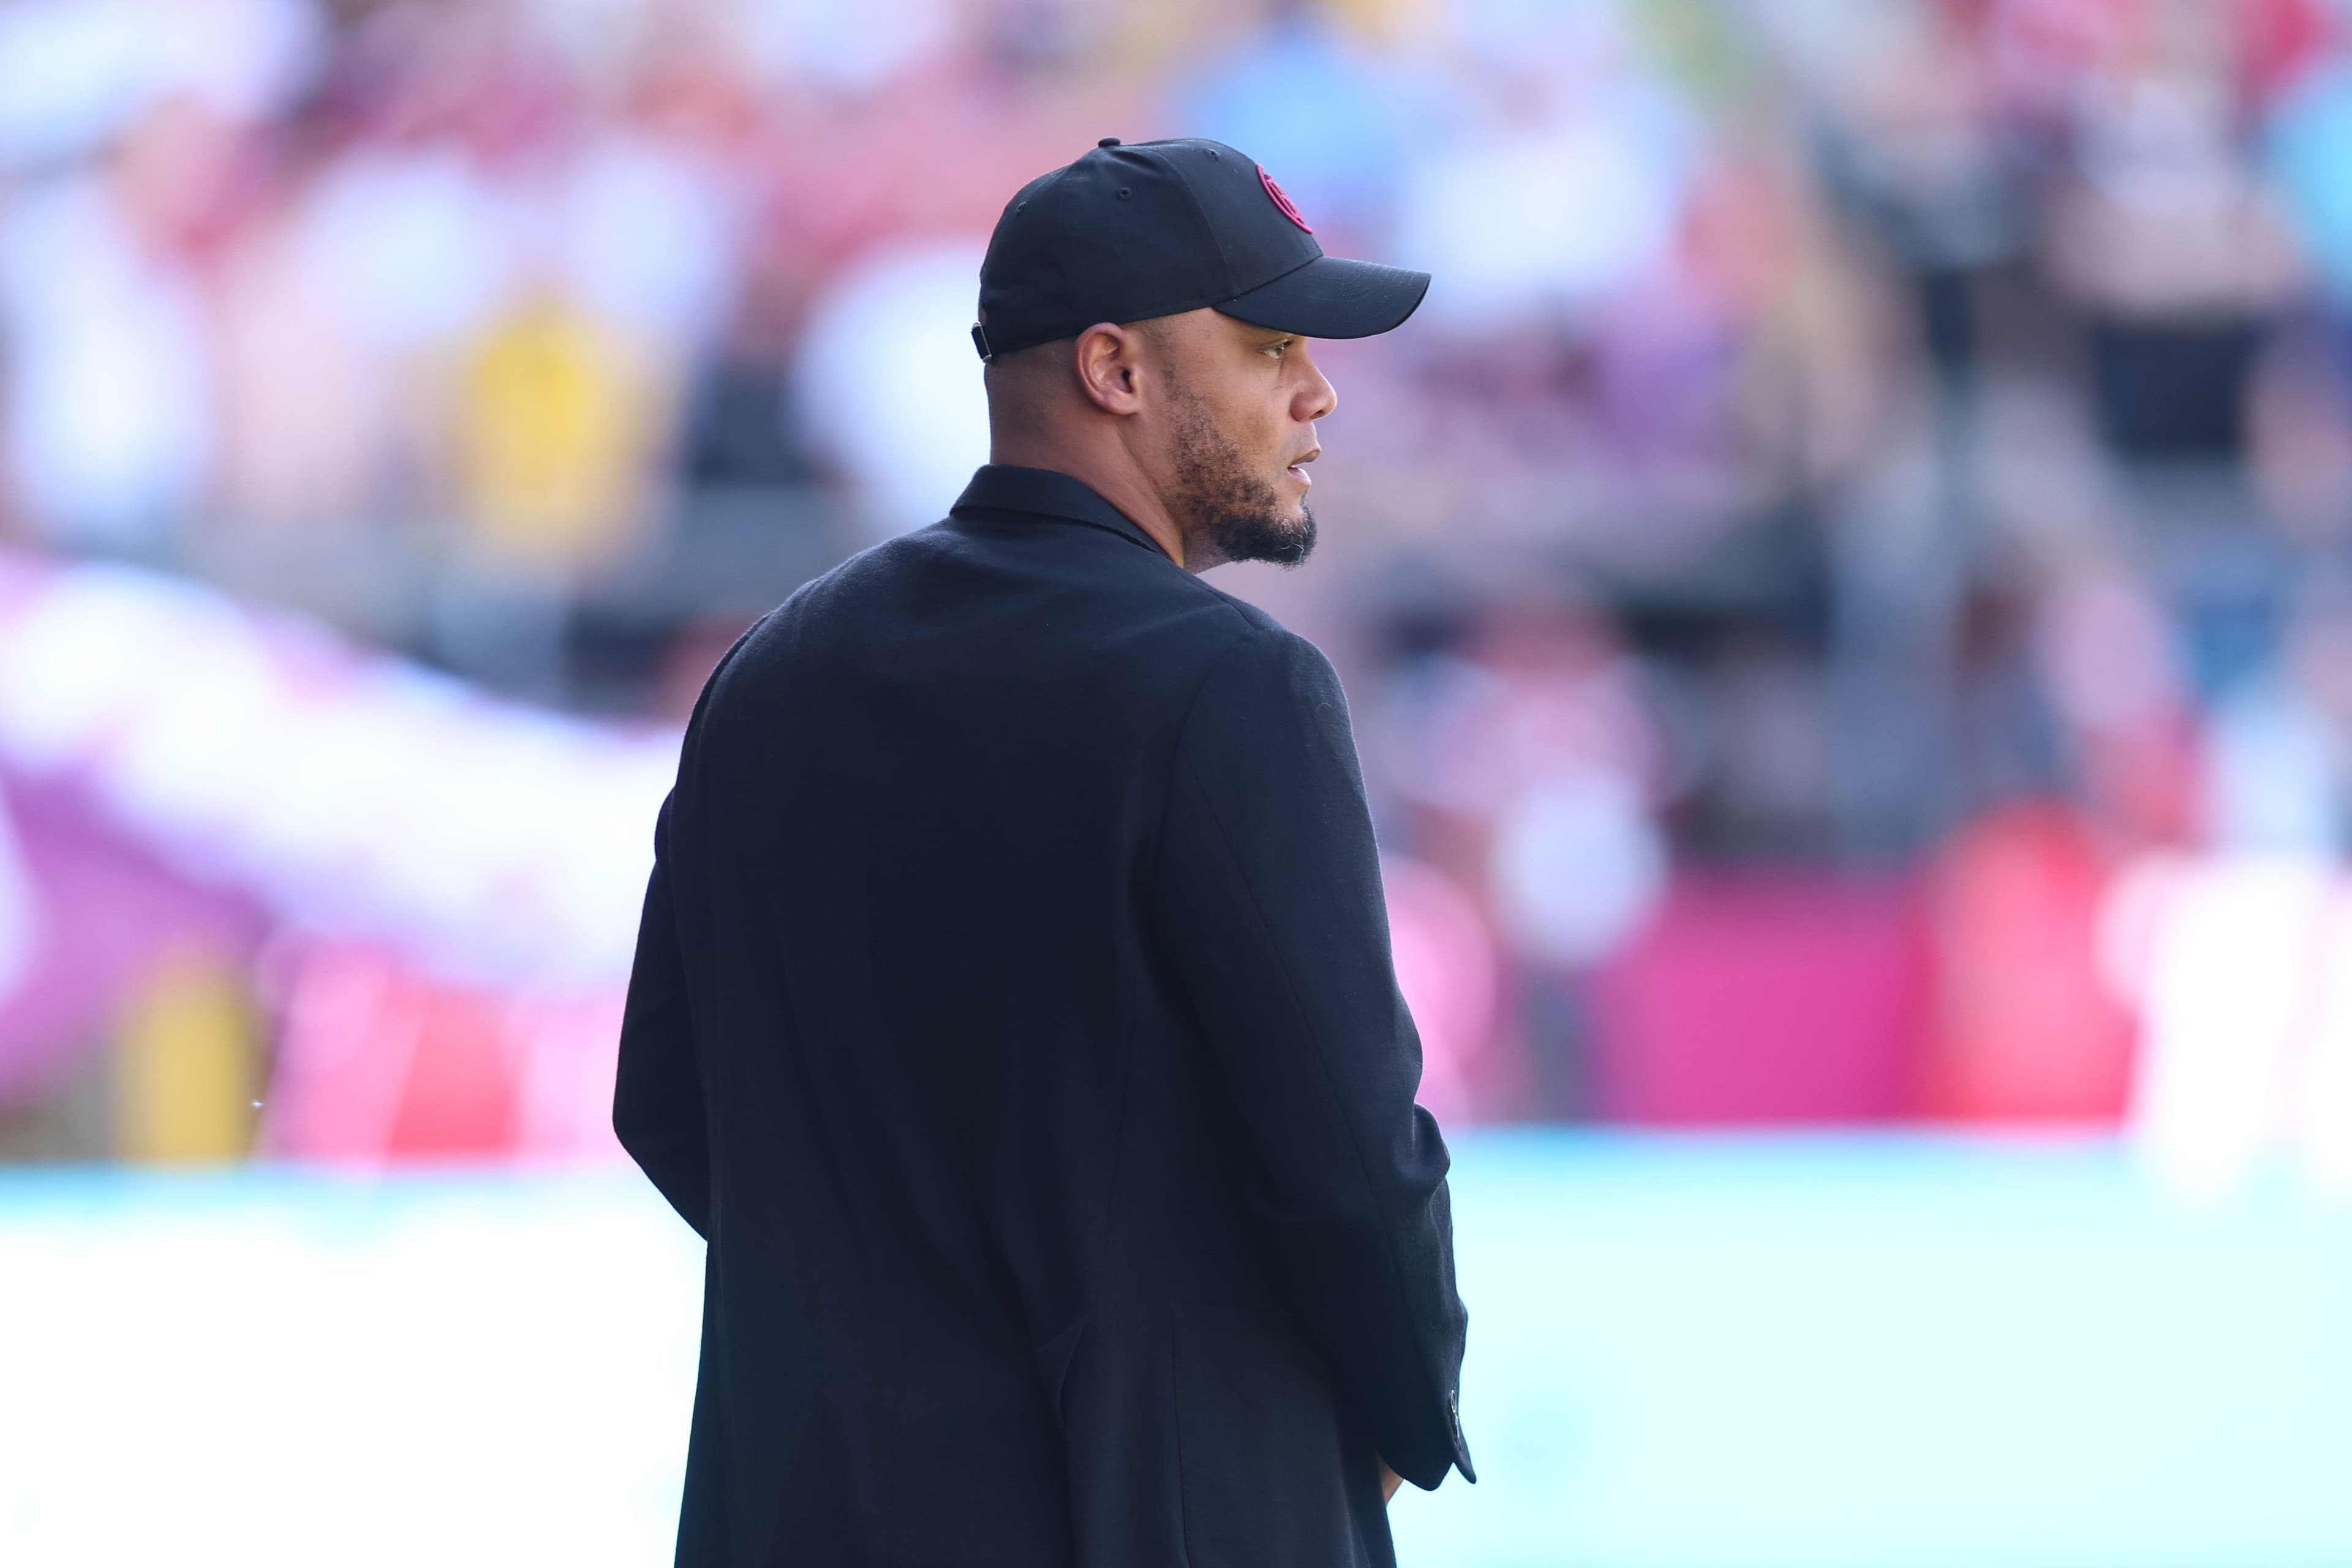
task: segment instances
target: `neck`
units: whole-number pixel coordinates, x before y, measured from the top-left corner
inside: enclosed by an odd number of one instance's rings
[[[1174,563],[1196,573],[1213,563],[1188,559],[1185,537],[1156,489],[1122,447],[1110,453],[1087,450],[1067,443],[1034,441],[1000,436],[992,440],[990,461],[995,464],[1026,467],[1061,472],[1086,484],[1141,529]]]

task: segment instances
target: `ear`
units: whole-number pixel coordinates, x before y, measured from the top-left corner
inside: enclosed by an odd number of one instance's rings
[[[1138,413],[1141,407],[1139,370],[1148,347],[1141,334],[1128,327],[1108,322],[1092,325],[1077,335],[1074,346],[1074,366],[1082,393],[1097,407],[1106,413],[1123,416]]]

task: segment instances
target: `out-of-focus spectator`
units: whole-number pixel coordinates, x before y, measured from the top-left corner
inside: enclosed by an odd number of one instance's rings
[[[477,545],[491,558],[551,567],[581,563],[612,552],[626,528],[644,520],[656,442],[657,395],[651,371],[633,354],[630,342],[556,293],[527,297],[511,311],[494,319],[464,359],[457,392],[459,410],[458,499]]]
[[[199,289],[167,225],[172,214],[139,198],[147,194],[134,175],[141,145],[134,142],[109,168],[56,174],[17,192],[0,217],[0,323],[11,350],[5,401],[8,458],[22,509],[37,533],[63,544],[136,546],[169,531],[197,506],[211,473],[215,416],[210,334]]]
[[[2111,1124],[2123,1115],[2130,1090],[2133,1035],[2129,1017],[2108,985],[2098,958],[2099,915],[2116,861],[2079,815],[2054,800],[2014,800],[1978,818],[1940,851],[1928,877],[1929,918],[1936,958],[1930,1030],[1919,1088],[1921,1109],[1937,1118],[1980,1122],[2052,1122],[2079,1126]]]
[[[2061,580],[2043,605],[2036,631],[2042,679],[2065,729],[2070,785],[2113,840],[2130,847],[2184,844],[2193,834],[2197,805],[2195,716],[2183,683],[2179,650],[2162,605],[2131,574],[2095,563]]]
[[[2226,697],[2217,709],[2211,728],[2204,794],[2205,841],[2225,851],[2290,857],[2315,863],[2341,863],[2352,850],[2352,584],[2334,572],[2302,584],[2285,631],[2280,659]]]
[[[1667,83],[1633,65],[1625,23],[1606,10],[1589,8],[1569,14],[1587,20],[1554,49],[1500,52],[1483,62],[1492,76],[1487,92],[1454,102],[1452,122],[1410,149],[1402,177],[1398,237],[1402,255],[1444,280],[1429,296],[1432,319],[1461,331],[1506,331],[1591,315],[1612,293],[1637,282],[1671,247],[1696,149],[1685,110]]]
[[[2263,325],[2282,308],[2298,279],[2299,266],[2279,204],[2241,151],[2227,7],[2166,7],[2144,36],[2122,43],[2083,84],[2072,171],[2053,190],[2050,263],[2054,278],[2089,313],[2093,384],[2104,430],[2120,453],[2140,458],[2234,458],[2242,453],[2244,395]]]
[[[813,309],[798,369],[799,399],[815,438],[854,487],[868,528],[884,536],[932,521],[988,455],[987,406],[971,341],[972,286],[985,242],[960,239],[875,256],[851,269]]]
[[[1466,646],[1416,654],[1399,670],[1376,732],[1376,762],[1410,815],[1396,820],[1397,833],[1437,870],[1484,894],[1496,928],[1527,984],[1509,1011],[1525,1047],[1515,1092],[1554,1114],[1589,1109],[1581,979],[1639,929],[1664,890],[1668,859],[1659,816],[1667,767],[1639,671],[1591,615],[1529,604],[1506,608],[1480,627]]]
[[[226,522],[238,529],[339,531],[395,512],[404,501],[387,468],[394,405],[386,385],[390,367],[383,345],[358,321],[297,212],[281,198],[273,201],[226,249],[216,286],[222,405],[220,453],[215,502]]]

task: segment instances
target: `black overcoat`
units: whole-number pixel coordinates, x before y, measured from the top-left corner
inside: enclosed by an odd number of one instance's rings
[[[739,641],[704,688],[661,818],[623,1027],[614,1124],[626,1149],[708,1244],[701,1359],[677,1554],[680,1564],[1052,1568],[1320,1568],[1393,1563],[1375,1459],[1426,1488],[1469,1463],[1455,1410],[1466,1317],[1454,1288],[1444,1144],[1415,1096],[1421,1050],[1392,974],[1375,849],[1341,689],[1324,656],[1265,614],[1186,573],[1090,488],[1058,472],[986,467],[945,521],[864,552],[796,593]]]

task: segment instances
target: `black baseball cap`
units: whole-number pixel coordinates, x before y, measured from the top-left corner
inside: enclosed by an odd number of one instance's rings
[[[1006,205],[994,228],[980,274],[979,315],[971,334],[982,360],[1076,334],[1098,322],[1143,320],[1210,307],[1251,323],[1307,337],[1353,338],[1386,332],[1410,317],[1429,287],[1427,273],[1326,256],[1307,222],[1264,168],[1230,146],[1202,139],[1172,139],[1127,145],[1108,137],[1083,156],[1025,184]]]

